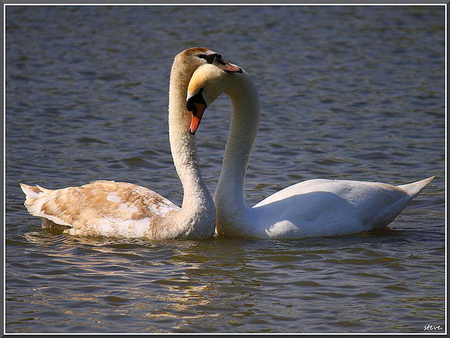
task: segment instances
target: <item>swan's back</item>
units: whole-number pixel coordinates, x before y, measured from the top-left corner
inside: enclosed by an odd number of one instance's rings
[[[148,189],[128,183],[109,181],[96,181],[82,186],[55,190],[50,190],[37,186],[33,187],[21,183],[22,189],[26,195],[25,205],[31,214],[44,219],[44,224],[54,224],[67,227],[66,232],[73,235],[127,237],[131,238],[144,237],[150,237],[152,226],[180,208],[160,195]]]
[[[351,234],[387,226],[394,220],[412,199],[418,195],[421,190],[429,184],[434,177],[409,184],[398,186],[375,182],[368,182],[341,180],[331,180],[319,179],[302,182],[291,186],[274,194],[252,207],[259,215],[261,227],[258,231],[261,237],[261,229],[269,238],[282,238],[323,236]]]

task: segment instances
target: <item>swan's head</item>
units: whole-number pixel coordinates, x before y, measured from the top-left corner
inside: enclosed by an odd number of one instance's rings
[[[186,106],[188,111],[192,113],[190,128],[190,133],[195,134],[200,124],[205,109],[219,97],[221,93],[225,92],[230,84],[232,85],[231,77],[233,76],[233,73],[243,73],[243,70],[237,66],[232,64],[231,63],[227,70],[210,64],[206,64],[197,68],[193,74],[189,83],[187,95],[187,101]]]
[[[199,67],[205,64],[209,64],[213,65],[222,70],[228,72],[235,72],[237,67],[223,60],[220,54],[206,48],[202,47],[194,47],[185,50],[181,52],[177,55],[174,60],[174,67],[179,67],[186,75],[189,78],[192,73]]]

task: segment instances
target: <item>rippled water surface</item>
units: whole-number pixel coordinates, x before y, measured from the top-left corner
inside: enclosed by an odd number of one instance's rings
[[[365,6],[224,7],[164,6],[130,7],[97,6],[79,7],[7,6],[6,19],[6,333],[74,332],[119,332],[140,333],[175,332],[424,332],[425,325],[432,325],[437,333],[445,329],[445,231],[444,164],[445,160],[444,53],[444,6],[369,7]],[[249,204],[298,181],[321,177],[377,181],[400,184],[436,175],[435,179],[386,230],[350,236],[284,241],[215,238],[201,241],[152,241],[97,238],[77,238],[40,229],[40,221],[26,213],[19,182],[55,188],[77,185],[98,179],[125,181],[148,187],[180,204],[182,191],[169,152],[167,127],[168,79],[173,56],[191,46],[204,46],[223,54],[224,58],[245,68],[255,80],[260,92],[263,110],[261,126],[249,166],[246,189]],[[197,135],[203,175],[210,191],[214,193],[229,125],[229,100],[223,96],[208,109]]]

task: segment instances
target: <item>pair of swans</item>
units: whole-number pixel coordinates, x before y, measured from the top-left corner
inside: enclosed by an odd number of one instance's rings
[[[260,104],[256,86],[247,73],[237,66],[224,61],[219,54],[205,48],[191,48],[182,52],[175,57],[170,76],[169,111],[169,137],[174,164],[183,186],[184,194],[181,208],[153,191],[133,184],[110,181],[96,181],[79,187],[51,190],[20,184],[26,195],[25,205],[31,214],[43,218],[43,226],[65,226],[65,232],[73,235],[163,239],[187,238],[198,239],[213,237],[216,230],[219,235],[282,239],[351,234],[387,226],[405,207],[434,177],[406,185],[394,186],[383,183],[319,179],[302,182],[281,190],[252,207],[246,204],[243,191],[247,165],[259,125],[260,115]],[[213,201],[202,179],[199,168],[194,135],[198,129],[205,110],[224,91],[231,99],[233,109],[231,126],[223,160],[223,166]]]

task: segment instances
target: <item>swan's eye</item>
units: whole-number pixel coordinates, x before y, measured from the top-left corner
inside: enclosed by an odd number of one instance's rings
[[[198,57],[201,58],[205,59],[207,62],[207,63],[211,64],[213,63],[215,58],[217,58],[221,59],[223,57],[219,54],[215,53],[211,54],[199,54]]]

